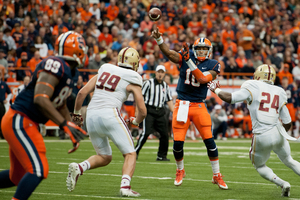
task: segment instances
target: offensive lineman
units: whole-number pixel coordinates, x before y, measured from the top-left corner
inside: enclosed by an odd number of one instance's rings
[[[290,147],[288,141],[285,139],[296,140],[286,133],[291,126],[291,118],[288,110],[286,106],[287,100],[286,92],[280,87],[273,85],[276,75],[274,68],[265,64],[257,68],[254,74],[254,80],[249,80],[243,83],[240,90],[233,93],[232,94],[221,90],[219,83],[213,81],[208,84],[208,88],[219,96],[224,101],[232,104],[246,100],[248,105],[252,121],[254,135],[252,139],[252,144],[250,150],[250,158],[257,172],[264,178],[274,183],[282,188],[282,196],[289,197],[291,185],[277,176],[270,168],[265,165],[270,156],[270,152],[273,150],[284,164],[291,169],[298,175],[300,175],[300,163],[294,160],[291,156]],[[281,119],[283,124],[278,120]]]
[[[74,113],[76,117],[80,116],[79,111],[86,96],[92,92],[94,92],[92,99],[87,108],[87,129],[97,155],[94,155],[81,163],[71,163],[69,166],[69,173],[67,179],[67,187],[69,191],[74,190],[78,178],[84,171],[108,165],[112,159],[112,151],[108,139],[109,137],[122,153],[125,159],[122,171],[123,172],[120,191],[121,196],[137,197],[141,195],[131,189],[130,182],[134,172],[136,163],[136,154],[133,140],[131,134],[120,113],[121,106],[128,97],[129,93],[133,93],[137,108],[137,116],[130,119],[131,123],[138,126],[145,117],[147,112],[145,106],[141,89],[142,85],[142,77],[136,72],[139,65],[139,54],[135,49],[127,47],[119,51],[118,60],[118,66],[110,64],[105,64],[99,69],[98,74],[91,79],[79,92],[76,99]],[[78,119],[79,125],[82,121]]]

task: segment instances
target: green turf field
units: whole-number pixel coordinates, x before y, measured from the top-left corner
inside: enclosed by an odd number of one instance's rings
[[[181,186],[177,187],[173,185],[176,167],[172,152],[172,142],[170,143],[169,154],[170,162],[159,162],[155,161],[158,144],[158,140],[148,140],[144,147],[140,153],[136,168],[131,184],[133,189],[142,195],[138,198],[125,198],[128,199],[156,199],[160,200],[175,199],[205,199],[209,200],[224,199],[253,199],[257,200],[276,199],[286,199],[281,194],[281,189],[273,184],[261,178],[252,165],[249,159],[248,151],[250,146],[251,140],[247,139],[230,139],[225,141],[216,140],[218,146],[221,172],[224,176],[224,179],[230,190],[220,190],[218,186],[211,183],[212,172],[209,160],[206,153],[206,149],[201,139],[195,142],[186,142],[184,150],[185,156],[185,165],[186,175]],[[123,162],[123,158],[117,148],[112,144],[113,154],[113,160],[110,165],[105,167],[87,171],[79,179],[76,187],[73,192],[69,192],[66,187],[65,181],[67,176],[68,164],[72,162],[80,162],[86,159],[95,153],[89,140],[87,139],[81,142],[81,146],[75,153],[68,155],[67,152],[71,145],[70,140],[55,140],[46,136],[45,141],[47,149],[47,154],[50,170],[48,178],[42,182],[32,195],[31,200],[61,200],[119,199],[124,199],[118,196],[121,178],[121,171]],[[277,175],[291,184],[291,197],[288,199],[300,199],[300,191],[299,178],[293,171],[282,164],[273,152],[267,164]],[[9,169],[8,145],[4,140],[0,140],[0,170]],[[0,200],[9,200],[13,195],[16,187],[6,189],[0,189]],[[291,143],[292,155],[294,159],[300,161],[300,143]]]

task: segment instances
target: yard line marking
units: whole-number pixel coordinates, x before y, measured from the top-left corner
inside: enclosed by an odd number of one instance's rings
[[[33,194],[46,195],[60,196],[77,197],[83,197],[92,198],[109,199],[124,199],[124,197],[109,197],[103,196],[87,195],[82,195],[68,194],[52,193],[47,193],[37,192],[33,192]],[[7,193],[15,193],[15,191],[10,191],[0,190],[0,192]],[[126,199],[138,199],[136,198],[130,198],[126,197]],[[151,200],[149,199],[141,199],[137,198],[140,200]]]
[[[277,186],[273,183],[266,183],[248,182],[244,182],[230,181],[226,180],[226,183],[242,184],[255,185],[275,186]],[[137,176],[133,176],[134,178],[149,179],[166,180],[174,179],[176,177],[155,177]],[[107,176],[118,177],[122,177],[122,175],[116,174],[104,174],[94,173],[90,173],[86,171],[84,175],[101,176]],[[205,180],[189,178],[184,178],[185,181],[189,181],[204,182],[211,182],[211,178],[210,180]],[[48,171],[50,172],[48,173],[57,174],[66,174],[69,172]],[[297,187],[300,188],[300,185],[293,185],[292,184],[293,188]]]

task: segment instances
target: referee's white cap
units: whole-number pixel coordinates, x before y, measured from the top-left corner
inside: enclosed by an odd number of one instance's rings
[[[162,71],[166,72],[166,70],[164,66],[163,65],[159,65],[157,66],[155,71],[164,70]]]

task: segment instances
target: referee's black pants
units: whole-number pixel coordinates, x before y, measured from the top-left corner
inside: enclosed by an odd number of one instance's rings
[[[143,131],[140,136],[137,143],[136,147],[135,147],[137,155],[138,155],[144,144],[146,143],[148,136],[156,131],[160,134],[159,141],[159,147],[157,155],[157,157],[162,158],[166,158],[167,156],[168,149],[169,145],[169,140],[167,124],[168,122],[165,116],[165,111],[164,107],[159,109],[155,109],[157,108],[151,106],[147,106],[147,115],[145,119],[143,121]]]
[[[3,117],[5,114],[6,110],[4,105],[3,102],[0,102],[0,140],[1,138],[4,139],[2,132],[1,126],[1,122]]]

